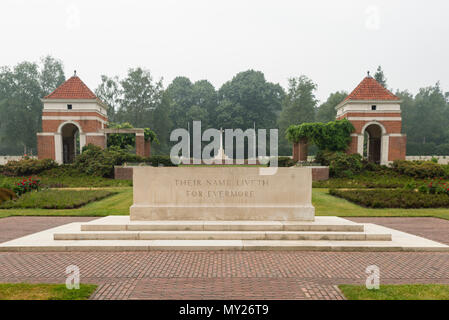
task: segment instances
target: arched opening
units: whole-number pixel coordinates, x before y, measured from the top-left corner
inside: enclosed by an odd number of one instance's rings
[[[79,129],[75,124],[71,123],[66,123],[61,129],[62,143],[63,163],[72,163],[77,155],[80,153],[80,142]]]
[[[382,127],[378,124],[370,124],[365,128],[364,135],[364,156],[369,162],[373,162],[379,164],[381,163],[381,151],[382,131]]]

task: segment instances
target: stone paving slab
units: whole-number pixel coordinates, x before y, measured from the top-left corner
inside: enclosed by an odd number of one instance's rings
[[[29,235],[0,244],[0,251],[137,251],[160,250],[291,250],[314,251],[449,251],[449,246],[434,241],[396,230],[372,224],[363,224],[366,234],[374,236],[391,234],[392,241],[365,240],[361,241],[339,240],[131,240],[125,230],[116,240],[55,240],[53,235],[75,234],[80,232],[82,223],[75,222]],[[348,220],[336,217],[320,217],[320,223],[330,224],[337,219],[342,224],[352,224]],[[109,218],[115,222],[120,217],[112,216],[99,219],[104,224]],[[129,219],[126,215],[121,219]]]

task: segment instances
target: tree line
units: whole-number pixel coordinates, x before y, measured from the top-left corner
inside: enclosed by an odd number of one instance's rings
[[[289,79],[288,85],[285,89],[277,83],[268,82],[261,71],[249,70],[238,73],[230,80],[217,89],[207,80],[191,81],[188,77],[178,76],[164,89],[162,79],[154,79],[150,71],[139,67],[129,69],[125,77],[101,75],[101,81],[94,93],[109,106],[108,115],[110,121],[117,124],[128,123],[135,127],[150,128],[157,134],[159,144],[153,143],[154,154],[168,154],[171,144],[169,140],[170,132],[176,128],[185,128],[195,120],[201,120],[203,129],[210,128],[254,128],[279,128],[279,155],[291,155],[291,146],[285,137],[285,131],[290,125],[312,122],[326,122],[334,120],[336,115],[335,107],[348,95],[346,91],[331,92],[326,101],[320,103],[316,96],[317,84],[311,79],[303,75]],[[31,150],[36,153],[36,133],[41,130],[42,99],[65,81],[64,68],[61,60],[48,56],[37,62],[22,62],[13,67],[5,66],[0,68],[0,154],[16,155]],[[408,137],[407,154],[412,155],[449,155],[449,93],[443,92],[438,83],[422,89],[415,95],[406,90],[396,90],[395,94],[402,99],[403,123],[403,131]],[[388,87],[387,80],[380,66],[374,76],[383,86]]]

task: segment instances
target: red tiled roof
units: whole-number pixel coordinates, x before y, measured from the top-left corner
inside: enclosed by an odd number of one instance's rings
[[[345,99],[344,101],[351,100],[395,100],[400,100],[398,97],[385,88],[372,77],[367,75],[362,81]]]
[[[75,75],[66,81],[56,89],[50,94],[43,99],[97,99],[96,95],[86,86],[80,78]]]

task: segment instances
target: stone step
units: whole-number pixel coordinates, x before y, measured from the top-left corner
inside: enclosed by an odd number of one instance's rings
[[[355,223],[351,224],[336,224],[309,222],[291,222],[269,221],[149,221],[147,222],[123,223],[87,223],[81,225],[81,231],[304,231],[327,232],[364,232],[364,225]]]
[[[123,231],[118,232],[110,231],[96,232],[98,231],[86,231],[88,232],[70,233],[54,233],[54,240],[277,240],[326,241],[391,241],[391,234],[349,232],[309,232],[287,231],[145,231],[141,232]]]

